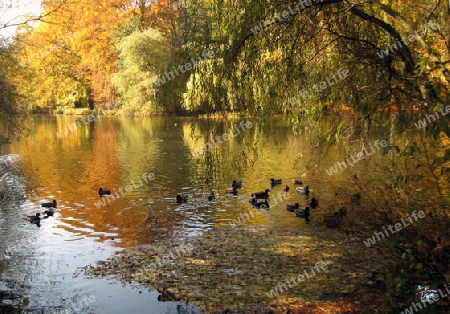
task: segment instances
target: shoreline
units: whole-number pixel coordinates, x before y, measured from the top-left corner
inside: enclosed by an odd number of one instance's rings
[[[199,112],[169,113],[162,112],[160,113],[146,114],[139,112],[131,113],[121,112],[120,110],[112,109],[104,109],[100,107],[94,109],[84,108],[75,108],[67,109],[67,112],[59,112],[55,109],[42,109],[42,111],[36,112],[30,112],[31,115],[63,115],[74,116],[79,115],[83,116],[93,114],[99,111],[99,115],[108,116],[133,117],[161,117],[184,118],[191,118],[193,117],[203,119],[222,119],[245,118],[255,118],[258,117],[246,112],[219,112],[203,113]],[[414,115],[427,113],[427,111],[423,109],[413,109],[409,110],[404,108],[400,108],[396,105],[388,105],[377,109],[376,114],[384,114],[388,113],[393,114],[401,114]],[[333,108],[323,113],[326,115],[341,115],[345,116],[350,115],[359,115],[363,116],[364,115],[349,106],[345,105],[338,108]],[[288,118],[290,114],[289,112],[280,112],[269,115],[269,117],[276,118]]]

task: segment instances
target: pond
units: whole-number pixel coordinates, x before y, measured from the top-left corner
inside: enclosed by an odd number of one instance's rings
[[[360,145],[356,138],[349,146],[355,151],[337,145],[326,150],[319,150],[315,141],[315,129],[297,136],[284,119],[274,118],[264,122],[245,118],[226,121],[195,118],[134,118],[99,116],[89,122],[76,116],[36,116],[30,136],[2,148],[3,155],[9,155],[23,180],[10,179],[9,183],[19,185],[13,192],[17,196],[1,201],[0,216],[1,253],[0,294],[3,303],[30,313],[83,313],[149,313],[178,313],[177,302],[158,302],[158,292],[144,288],[134,283],[124,284],[119,281],[72,276],[76,271],[85,266],[107,258],[119,250],[173,239],[182,240],[199,235],[210,229],[232,228],[238,224],[242,227],[285,227],[302,229],[321,224],[324,213],[332,213],[341,205],[333,200],[338,188],[354,193],[351,176],[363,177],[367,171],[376,174],[387,157],[381,148],[373,148],[372,156],[360,161],[353,166],[343,167],[330,176],[326,170],[347,158],[350,152],[360,152]],[[311,197],[318,197],[321,206],[312,213],[310,225],[286,211],[285,204],[298,202],[301,208],[307,206]],[[247,220],[240,215],[252,211],[249,201],[250,194],[270,189],[270,210],[254,210]],[[295,193],[284,193],[281,185],[270,187],[270,178],[279,178],[293,190],[292,178],[302,179],[311,191],[309,197]],[[25,220],[27,215],[43,212],[40,203],[56,200],[58,205],[54,216],[41,220],[40,227]],[[236,195],[227,195],[225,191],[235,179],[243,180],[243,186]],[[370,143],[390,137],[381,129],[374,132]],[[188,203],[177,204],[175,197],[179,193],[188,193]],[[114,196],[99,198],[99,187],[112,190]],[[4,160],[0,177],[14,165]],[[212,190],[217,196],[212,202],[207,199]]]

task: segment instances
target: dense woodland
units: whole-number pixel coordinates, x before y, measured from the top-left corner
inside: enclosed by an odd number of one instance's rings
[[[302,119],[315,121],[328,114],[354,113],[353,125],[338,120],[323,134],[316,130],[320,141],[334,142],[350,136],[366,136],[372,123],[389,125],[393,133],[400,134],[425,115],[441,111],[450,105],[450,2],[442,0],[423,1],[411,0],[370,0],[366,1],[330,0],[273,1],[173,0],[148,1],[142,0],[43,0],[41,16],[27,19],[19,26],[14,41],[5,40],[0,48],[0,126],[3,141],[20,131],[29,111],[50,109],[60,113],[74,108],[99,108],[121,114],[145,115],[168,114],[177,115],[227,113],[264,117],[280,114],[287,116],[295,132],[302,132]],[[372,189],[380,199],[372,204],[380,210],[370,218],[382,225],[402,217],[401,208],[434,210],[433,219],[442,218],[435,226],[424,225],[412,231],[413,244],[403,245],[401,240],[387,244],[400,250],[406,263],[390,274],[391,291],[405,294],[406,283],[425,278],[450,280],[450,238],[446,235],[450,223],[446,212],[449,202],[448,184],[450,164],[449,115],[442,114],[435,121],[407,136],[416,139],[403,147],[402,156],[414,168],[419,166],[429,170],[436,182],[426,199],[414,192],[407,178],[388,187],[382,184]],[[383,194],[386,188],[395,189],[400,195],[395,201]],[[432,157],[425,152],[431,146],[440,153]],[[389,165],[389,171],[395,171],[395,165]]]
[[[11,66],[1,69],[9,79],[4,85],[13,86],[29,107],[38,106],[42,108],[99,107],[118,108],[124,112],[145,114],[202,112],[291,113],[302,111],[309,113],[348,106],[363,114],[369,114],[393,104],[404,110],[425,106],[431,108],[448,103],[449,69],[449,4],[442,0],[423,4],[416,1],[347,1],[340,0],[291,2],[287,1],[125,1],[121,0],[85,1],[42,1],[42,16],[19,26],[15,43],[2,47]],[[291,98],[334,76],[338,70],[349,69],[348,77],[293,104]],[[211,57],[205,57],[205,51],[212,51]],[[158,78],[169,78],[160,84]],[[3,93],[12,94],[7,87]]]

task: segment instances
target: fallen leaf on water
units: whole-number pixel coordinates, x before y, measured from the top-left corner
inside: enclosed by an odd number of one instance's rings
[[[125,250],[114,255],[106,261],[99,261],[95,268],[85,267],[85,274],[92,276],[116,276],[124,281],[137,281],[150,288],[155,288],[161,284],[173,288],[174,292],[185,299],[194,300],[196,304],[208,313],[218,309],[229,310],[251,310],[262,304],[277,306],[277,314],[287,310],[291,313],[351,313],[351,308],[356,309],[358,305],[352,300],[343,301],[340,297],[343,290],[350,295],[356,291],[368,269],[373,272],[387,267],[394,259],[387,259],[388,251],[382,255],[375,249],[365,247],[362,241],[353,241],[347,244],[348,238],[337,230],[317,226],[310,226],[300,232],[295,229],[260,228],[246,229],[218,229],[210,231],[201,236],[187,239],[193,251],[184,251],[180,254],[170,254],[183,243],[176,243],[149,248],[145,246]],[[326,262],[328,266],[326,270],[321,272],[299,284],[287,286],[287,281],[296,278],[306,270],[310,275],[312,266],[321,261]],[[269,299],[270,291],[278,285],[285,285],[287,289]],[[327,301],[319,301],[324,293],[335,297]],[[154,262],[157,257],[162,263]],[[364,257],[359,253],[364,249]]]

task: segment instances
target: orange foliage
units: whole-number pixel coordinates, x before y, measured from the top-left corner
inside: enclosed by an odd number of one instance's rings
[[[177,27],[178,23],[177,20],[179,11],[175,0],[161,0],[153,2],[151,5],[145,5],[145,0],[138,0],[136,6],[128,11],[128,15],[129,14],[133,13],[140,17],[143,24],[144,29],[152,28],[157,29],[168,37],[173,36],[176,32]]]
[[[154,28],[158,29],[164,34],[170,34],[175,32],[175,28],[177,24],[176,21],[178,11],[171,4],[172,0],[161,0],[152,5],[149,9],[144,16],[144,25]]]
[[[111,76],[116,70],[117,57],[113,49],[119,26],[126,22],[132,13],[138,14],[141,18],[144,28],[157,28],[165,34],[173,36],[175,32],[177,11],[171,0],[163,0],[147,5],[144,0],[135,1],[125,0],[43,0],[41,5],[43,9],[43,20],[35,27],[22,27],[19,35],[23,49],[22,62],[29,66],[32,73],[31,82],[24,78],[24,86],[30,86],[25,92],[36,100],[37,105],[52,107],[59,105],[68,105],[76,103],[81,106],[87,106],[87,99],[102,104],[111,103],[114,98],[114,90],[111,81]]]
[[[41,82],[48,80],[49,76],[53,76],[53,81],[62,83],[61,88],[70,90],[60,91],[52,91],[53,95],[57,94],[56,101],[63,98],[64,93],[74,93],[81,85],[86,89],[86,93],[90,95],[91,99],[102,102],[111,101],[113,94],[110,78],[115,69],[116,58],[111,49],[113,45],[112,36],[116,26],[122,22],[123,0],[66,0],[62,2],[48,1],[42,1],[45,18],[30,35],[25,35],[24,44],[28,55],[26,59],[37,72],[38,80],[34,83],[37,88]],[[51,101],[50,96],[41,91],[35,95],[37,99],[44,97]]]

